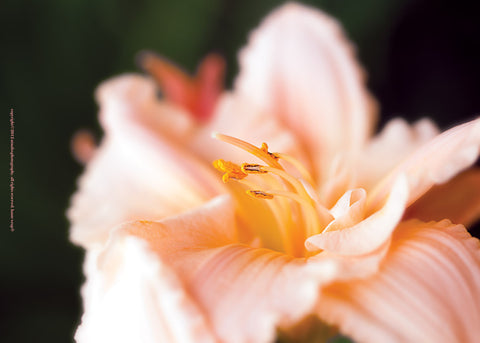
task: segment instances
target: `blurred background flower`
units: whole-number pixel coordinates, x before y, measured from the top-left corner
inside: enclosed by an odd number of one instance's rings
[[[4,172],[3,228],[0,233],[0,260],[2,265],[0,289],[0,341],[5,342],[30,342],[35,341],[70,342],[81,315],[79,289],[83,280],[81,271],[82,251],[68,242],[68,224],[64,214],[82,167],[75,162],[70,151],[70,139],[80,128],[90,128],[100,138],[93,92],[100,81],[120,73],[139,70],[134,63],[136,53],[144,49],[156,51],[193,71],[199,60],[209,52],[218,51],[227,59],[228,86],[237,71],[236,51],[245,44],[248,34],[269,11],[283,2],[276,0],[257,1],[211,0],[156,1],[152,0],[89,1],[72,0],[4,0],[0,5],[0,35],[2,39],[0,95],[4,120],[2,165]],[[462,0],[447,4],[433,0],[364,0],[319,0],[304,2],[327,11],[340,21],[358,49],[358,56],[369,75],[369,86],[381,104],[381,126],[390,118],[399,115],[411,121],[429,115],[443,129],[480,114],[480,24],[474,3]],[[15,232],[9,230],[8,160],[9,134],[8,120],[11,107],[15,111]],[[479,236],[478,225],[472,234]]]

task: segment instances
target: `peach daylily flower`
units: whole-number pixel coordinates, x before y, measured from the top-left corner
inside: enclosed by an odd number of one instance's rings
[[[376,117],[376,104],[365,88],[364,74],[354,60],[353,51],[335,20],[318,11],[296,4],[287,4],[269,15],[251,37],[248,46],[240,53],[240,72],[233,91],[221,93],[218,83],[223,66],[217,58],[208,59],[194,79],[186,76],[167,61],[147,54],[143,63],[155,80],[139,75],[122,76],[102,84],[97,92],[101,122],[107,134],[88,165],[68,214],[72,223],[71,240],[86,248],[85,272],[87,279],[82,291],[85,311],[76,335],[77,342],[272,342],[278,331],[297,342],[327,325],[359,342],[475,342],[480,335],[480,243],[463,228],[480,217],[480,170],[468,168],[478,159],[480,143],[480,118],[440,134],[433,123],[425,118],[412,126],[400,119],[394,119],[376,136],[372,136]],[[157,99],[157,82],[166,97]],[[226,182],[211,166],[212,160]]]

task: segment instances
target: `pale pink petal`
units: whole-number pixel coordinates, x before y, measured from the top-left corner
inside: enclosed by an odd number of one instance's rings
[[[75,337],[77,343],[136,342],[152,343],[163,342],[182,343],[201,342],[219,342],[211,329],[207,318],[186,290],[182,282],[173,271],[148,249],[146,243],[135,237],[116,235],[109,245],[108,249],[101,254],[96,250],[88,250],[85,268],[87,281],[82,290],[84,301],[84,313],[81,324],[77,330]]]
[[[73,197],[68,216],[72,224],[71,233],[71,241],[84,246],[101,245],[105,242],[112,227],[126,220],[143,219],[159,219],[199,205],[222,191],[218,176],[205,164],[198,161],[175,143],[175,139],[163,134],[164,126],[174,117],[172,124],[181,122],[181,115],[176,118],[176,112],[158,102],[155,96],[155,89],[150,80],[137,76],[123,76],[101,85],[97,93],[101,109],[100,118],[106,133],[102,142],[79,181],[79,189]],[[182,133],[181,125],[175,127],[178,131],[171,130],[170,136]]]
[[[374,209],[383,198],[398,174],[406,174],[410,191],[408,204],[412,203],[432,187],[433,185],[445,182],[474,163],[478,157],[480,149],[480,118],[453,128],[443,133],[425,144],[407,157],[379,183],[375,187],[369,194],[369,207]]]
[[[335,155],[341,151],[348,153],[357,152],[371,135],[375,119],[376,107],[370,95],[365,88],[365,75],[355,60],[353,49],[345,37],[338,23],[326,14],[312,8],[294,3],[289,3],[269,15],[251,36],[248,45],[240,54],[240,73],[235,85],[237,92],[258,106],[267,115],[272,116],[294,132],[310,155],[316,171],[323,177]]]
[[[363,152],[359,157],[357,170],[358,185],[368,191],[381,179],[385,176],[409,155],[425,143],[439,134],[439,130],[431,120],[427,119],[423,119],[415,123],[411,126],[404,120],[400,118],[395,118],[387,123],[381,132],[370,141]]]
[[[480,335],[480,260],[480,245],[478,239],[471,237],[462,226],[445,221],[438,223],[424,223],[417,221],[408,221],[401,224],[395,232],[390,250],[377,273],[367,278],[334,283],[324,289],[318,307],[319,316],[329,323],[338,326],[342,332],[359,342],[477,342]]]
[[[101,124],[107,135],[121,134],[126,127],[141,128],[171,138],[184,137],[196,126],[189,113],[182,111],[182,109],[159,99],[158,94],[158,88],[153,80],[144,76],[133,74],[126,74],[108,80],[99,85],[95,93],[95,98],[100,107],[99,118]]]
[[[408,188],[407,183],[404,177],[399,177],[394,185],[384,206],[379,210],[357,224],[352,226],[347,226],[342,229],[338,227],[326,232],[309,237],[304,244],[309,251],[316,251],[323,250],[334,253],[344,255],[359,255],[369,253],[377,249],[388,240],[403,215],[408,197]],[[332,224],[332,225],[349,224],[349,221],[341,222]]]
[[[473,224],[480,218],[480,168],[473,168],[458,175],[445,184],[439,185],[432,188],[409,207],[405,215],[406,218],[416,218],[424,221],[448,219],[455,223],[460,223],[466,226]]]
[[[208,316],[217,335],[222,341],[234,343],[241,342],[270,342],[274,340],[277,327],[289,327],[311,312],[319,294],[318,287],[322,284],[330,281],[338,272],[335,261],[320,258],[311,263],[269,250],[236,243],[232,238],[236,227],[233,213],[227,198],[218,198],[199,209],[175,218],[159,222],[139,222],[131,224],[125,230],[149,242],[152,250],[156,252],[161,260],[165,261],[175,269],[194,297]]]

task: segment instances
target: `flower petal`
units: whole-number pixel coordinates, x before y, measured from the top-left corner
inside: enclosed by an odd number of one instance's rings
[[[324,289],[318,311],[322,319],[339,327],[342,332],[361,342],[476,342],[480,334],[480,247],[478,239],[471,237],[461,225],[453,225],[447,221],[436,223],[424,223],[412,220],[401,224],[395,232],[390,251],[380,267],[379,272],[365,279],[334,283]]]
[[[261,108],[266,115],[271,115],[293,131],[308,151],[317,172],[324,176],[336,153],[358,152],[372,132],[375,119],[376,107],[370,95],[366,90],[364,73],[355,61],[353,50],[336,21],[320,11],[294,3],[289,3],[269,15],[252,35],[248,45],[240,54],[240,73],[235,85],[238,92]]]
[[[334,207],[330,211],[335,219],[331,222],[328,225],[323,232],[333,231],[346,228],[354,225],[364,219],[366,194],[365,190],[361,189],[355,189],[346,192],[338,201]]]
[[[98,90],[98,96],[101,108],[101,119],[106,135],[79,182],[79,189],[72,199],[72,203],[67,215],[72,223],[71,238],[74,243],[90,247],[96,244],[104,244],[111,229],[116,225],[126,220],[143,219],[159,219],[199,205],[222,191],[222,186],[214,172],[186,152],[163,132],[163,125],[167,122],[181,134],[182,130],[181,120],[171,108],[156,100],[154,84],[147,79],[137,76],[124,76],[105,83]]]
[[[480,149],[480,118],[455,127],[443,133],[427,143],[410,155],[402,162],[381,181],[375,187],[369,194],[369,208],[375,208],[388,191],[398,174],[405,174],[408,180],[410,193],[408,203],[411,204],[434,185],[445,182],[464,169],[475,163],[478,157]]]
[[[424,221],[448,219],[455,223],[460,223],[468,227],[480,218],[480,168],[473,168],[458,175],[445,184],[439,185],[434,187],[420,198],[408,208],[404,218],[416,218]]]
[[[161,260],[165,261],[175,269],[192,294],[208,316],[220,340],[234,343],[241,342],[269,342],[275,339],[276,327],[288,327],[310,313],[318,297],[318,287],[332,279],[337,271],[335,262],[327,259],[319,259],[312,263],[263,248],[255,248],[242,244],[235,243],[231,238],[235,229],[234,214],[225,199],[219,198],[214,200],[210,204],[188,214],[160,222],[148,223],[136,222],[126,229],[129,233],[143,238],[148,241],[152,250],[156,252]]]
[[[215,54],[207,55],[198,68],[197,75],[191,77],[180,68],[168,60],[150,52],[143,52],[138,57],[139,61],[143,68],[152,75],[159,85],[166,99],[188,111],[197,122],[201,123],[209,120],[216,105],[217,100],[223,89],[223,79],[225,67],[225,62],[221,57]]]
[[[390,194],[385,204],[381,209],[362,221],[355,225],[341,229],[336,227],[334,231],[329,231],[309,237],[304,244],[309,251],[325,250],[333,253],[345,255],[357,255],[369,253],[377,249],[389,239],[392,233],[402,217],[408,197],[408,190],[407,183],[404,177],[399,177],[394,185]],[[339,223],[334,223],[331,225],[344,224],[340,219]],[[344,223],[348,224],[349,220]]]
[[[82,290],[85,311],[75,337],[77,343],[130,342],[154,343],[159,342],[218,342],[204,314],[188,293],[176,274],[150,251],[145,242],[135,237],[117,235],[106,252],[99,254],[96,249],[88,251],[85,269],[87,281]]]
[[[406,121],[400,118],[395,118],[387,123],[381,132],[376,136],[372,138],[361,155],[357,169],[358,185],[368,191],[380,180],[413,152],[424,144],[432,139],[440,133],[438,129],[432,121],[428,119],[422,119],[410,126]]]

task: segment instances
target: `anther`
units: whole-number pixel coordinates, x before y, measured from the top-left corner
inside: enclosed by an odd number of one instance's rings
[[[265,191],[255,190],[247,190],[246,193],[251,196],[255,198],[264,199],[273,199],[274,197],[272,194],[264,192]]]
[[[260,149],[261,150],[267,154],[274,159],[277,160],[280,158],[278,154],[269,152],[267,143],[263,142]]]
[[[264,170],[262,165],[256,164],[243,163],[241,166],[242,173],[243,172],[247,174],[264,174],[268,172],[269,171]]]
[[[243,169],[238,165],[234,163],[227,161],[222,160],[224,159],[214,160],[213,164],[214,168],[225,174],[222,177],[222,181],[225,183],[229,181],[231,179],[240,180],[249,175],[241,170]]]

